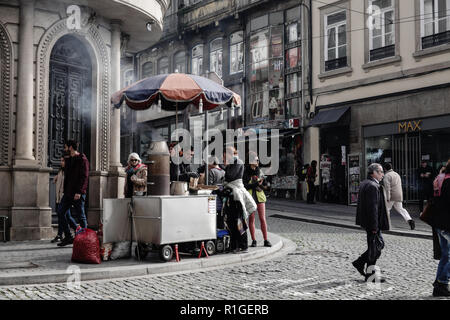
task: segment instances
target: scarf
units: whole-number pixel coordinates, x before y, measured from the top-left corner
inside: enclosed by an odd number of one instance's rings
[[[435,179],[433,183],[434,195],[436,197],[440,197],[441,193],[442,185],[445,180],[450,178],[450,173],[440,173]]]

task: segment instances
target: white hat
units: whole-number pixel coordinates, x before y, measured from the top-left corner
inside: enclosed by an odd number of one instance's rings
[[[136,153],[131,153],[128,157],[128,162],[127,160],[128,164],[132,158],[135,159],[137,159],[140,164],[142,161],[138,154]]]

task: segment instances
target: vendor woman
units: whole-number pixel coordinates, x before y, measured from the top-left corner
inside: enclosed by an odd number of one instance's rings
[[[128,158],[128,165],[125,170],[127,176],[124,190],[124,194],[125,198],[130,198],[135,195],[145,195],[147,190],[147,166],[141,163],[141,159],[137,153],[131,153]]]

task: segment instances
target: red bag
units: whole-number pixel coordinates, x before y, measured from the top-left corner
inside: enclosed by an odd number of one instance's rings
[[[84,263],[101,264],[100,251],[100,246],[97,234],[94,230],[89,229],[85,228],[86,229],[82,229],[76,233],[73,244],[72,261],[77,262]]]

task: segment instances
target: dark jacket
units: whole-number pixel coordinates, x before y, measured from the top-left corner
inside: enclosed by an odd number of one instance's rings
[[[356,223],[368,231],[389,230],[389,222],[384,197],[382,187],[372,178],[368,178],[361,183],[359,193],[357,206]]]
[[[233,163],[226,166],[225,171],[225,181],[227,182],[231,182],[238,179],[242,179],[243,178],[244,170],[244,166],[243,162],[239,158],[235,158]]]
[[[259,166],[254,169],[253,170],[249,164],[245,168],[243,178],[243,183],[245,188],[250,191],[251,189],[251,194],[256,203],[260,203],[260,201],[258,201],[257,191],[262,191],[267,189],[267,182],[264,178],[262,185],[260,186],[258,182],[252,177],[256,177],[261,178],[261,171]]]
[[[448,231],[450,232],[450,179],[445,179],[442,185],[440,197],[435,197],[433,200],[435,204],[434,209],[433,216],[432,214],[433,220],[433,227],[436,228]]]
[[[181,163],[178,167],[179,169],[179,181],[184,181],[189,183],[191,177],[197,178],[199,177],[198,173],[191,169],[191,168],[190,164]]]
[[[72,197],[76,194],[86,194],[88,184],[89,170],[89,162],[84,154],[80,153],[78,156],[70,157],[70,161],[66,162],[65,178],[64,183],[64,195]]]

